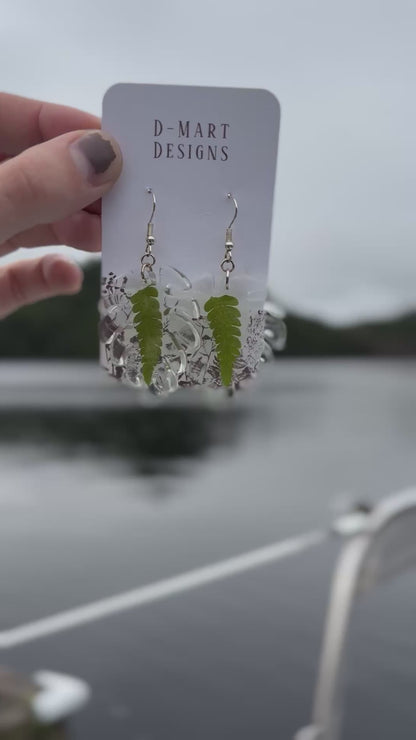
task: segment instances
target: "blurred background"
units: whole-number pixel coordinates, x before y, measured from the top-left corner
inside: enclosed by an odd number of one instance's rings
[[[383,497],[415,483],[416,399],[413,356],[416,351],[416,287],[415,6],[412,0],[334,2],[330,0],[176,2],[49,0],[2,0],[0,30],[3,91],[83,108],[99,115],[104,91],[117,81],[269,88],[280,100],[282,112],[270,271],[270,295],[287,313],[287,348],[266,366],[252,389],[230,400],[218,395],[182,395],[163,401],[141,399],[105,377],[98,367],[97,313],[100,259],[63,247],[85,270],[84,288],[78,296],[53,299],[19,311],[0,323],[0,628],[0,662],[28,675],[41,666],[81,676],[92,686],[92,702],[73,724],[70,737],[132,740],[290,738],[309,717],[330,578],[341,544],[328,534],[335,518],[352,509],[370,510]],[[410,572],[355,615],[347,685],[346,735],[356,740],[414,738],[416,729],[414,706],[416,601],[414,576]],[[320,532],[325,539],[311,550],[185,595],[80,627],[23,641],[6,639],[11,630],[93,602],[311,532]],[[4,260],[24,259],[44,250],[22,250]]]

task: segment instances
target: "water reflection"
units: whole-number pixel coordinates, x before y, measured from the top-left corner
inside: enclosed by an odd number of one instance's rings
[[[224,560],[311,530],[327,528],[332,520],[332,503],[339,500],[376,500],[415,481],[416,428],[414,366],[406,363],[281,362],[266,369],[252,389],[231,399],[206,399],[139,406],[113,386],[101,387],[87,367],[8,367],[0,384],[0,632]],[[170,737],[198,738],[290,737],[308,717],[335,546],[332,541],[305,554],[176,599],[17,648],[10,655],[13,666],[25,672],[42,666],[82,676],[93,686],[94,702],[80,718],[76,738],[150,737],[160,740]],[[353,655],[354,706],[347,705],[352,737],[390,740],[406,712],[411,712],[414,683],[414,582],[406,575],[393,591],[383,591],[361,618]]]
[[[252,411],[231,401],[220,408],[165,406],[141,408],[106,410],[78,410],[70,412],[59,410],[16,411],[12,413],[0,413],[0,441],[37,444],[46,443],[59,446],[64,453],[70,455],[87,447],[93,456],[109,455],[127,459],[136,473],[151,476],[165,472],[176,473],[181,469],[176,465],[178,460],[190,460],[202,458],[213,448],[235,447]]]

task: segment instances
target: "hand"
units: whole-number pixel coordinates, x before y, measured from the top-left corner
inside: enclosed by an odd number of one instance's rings
[[[120,149],[114,139],[99,130],[100,119],[75,109],[0,93],[0,256],[22,247],[64,244],[93,252],[99,251],[101,238],[100,198],[114,183],[121,172],[122,160]],[[79,292],[82,282],[82,273],[79,267],[59,255],[49,255],[38,259],[20,260],[0,267],[0,319],[25,304],[56,295]]]

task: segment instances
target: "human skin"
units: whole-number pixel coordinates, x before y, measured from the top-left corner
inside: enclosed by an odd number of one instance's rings
[[[122,156],[117,142],[110,136],[100,130],[100,119],[77,109],[0,93],[0,257],[19,248],[63,244],[95,253],[101,249],[101,198],[112,186],[120,174],[122,167]],[[46,256],[29,259],[21,259],[0,266],[0,319],[24,305],[57,295],[77,293],[81,288],[83,275],[79,266],[60,255],[52,253]]]

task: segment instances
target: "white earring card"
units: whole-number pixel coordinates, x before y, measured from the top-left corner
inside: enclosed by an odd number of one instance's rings
[[[154,393],[166,393],[181,387],[207,385],[212,387],[235,386],[255,374],[261,351],[263,303],[266,295],[280,113],[279,102],[266,90],[134,84],[118,84],[108,89],[103,102],[103,129],[117,139],[123,153],[123,170],[118,182],[102,202],[102,291],[100,333],[102,363],[113,376],[134,388],[150,387]],[[226,230],[235,215],[234,200],[238,203],[238,213],[232,228],[231,261],[222,267],[233,267],[226,286],[226,271],[220,267],[225,255]],[[156,205],[152,220],[153,240],[150,245],[152,268],[145,258],[149,221],[155,196]],[[144,274],[141,270],[142,264],[149,265]],[[222,299],[207,305],[210,299]]]

